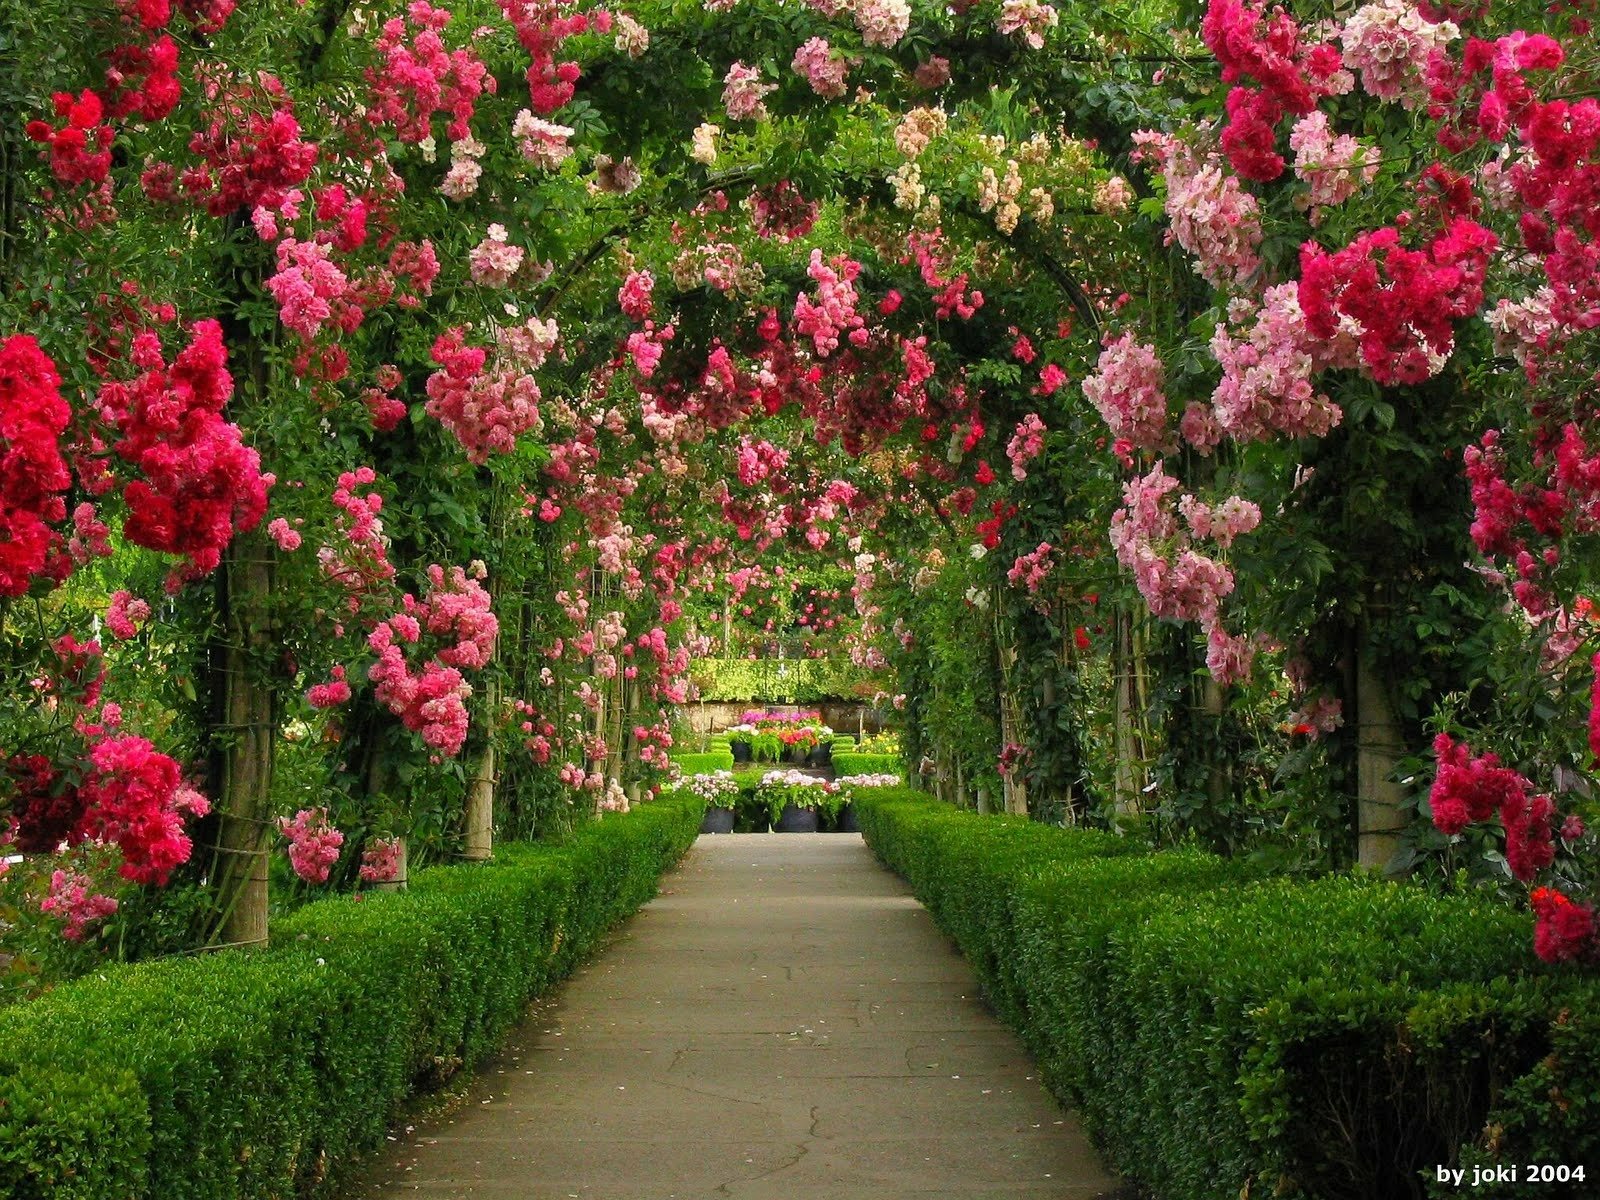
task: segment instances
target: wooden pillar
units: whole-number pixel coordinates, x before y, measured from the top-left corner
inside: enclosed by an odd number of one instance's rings
[[[268,857],[272,836],[270,796],[277,729],[276,696],[264,674],[273,643],[268,614],[273,582],[271,553],[261,536],[236,537],[222,564],[220,586],[225,634],[215,656],[218,727],[212,731],[219,823],[214,887],[219,918],[213,940],[228,946],[265,946],[268,940]]]
[[[1231,789],[1231,770],[1222,749],[1223,743],[1221,736],[1222,721],[1226,708],[1225,690],[1208,671],[1201,677],[1202,709],[1208,720],[1210,743],[1206,748],[1208,753],[1207,790],[1209,804],[1214,812],[1221,812],[1229,801]]]
[[[1383,870],[1400,848],[1400,834],[1407,822],[1401,807],[1405,789],[1391,778],[1406,747],[1383,677],[1367,650],[1358,654],[1356,668],[1357,746],[1357,845],[1359,866]]]
[[[463,858],[469,861],[485,861],[492,858],[495,781],[497,762],[496,748],[492,735],[487,738],[477,761],[467,794],[464,818],[464,839]]]
[[[1141,810],[1140,769],[1135,722],[1134,660],[1131,617],[1120,610],[1115,617],[1115,634],[1113,654],[1114,699],[1113,706],[1114,782],[1114,802],[1119,813],[1129,816],[1137,816]]]
[[[396,837],[396,842],[398,847],[395,876],[392,880],[373,884],[373,890],[393,892],[406,890],[408,886],[408,851],[407,842],[404,837]]]

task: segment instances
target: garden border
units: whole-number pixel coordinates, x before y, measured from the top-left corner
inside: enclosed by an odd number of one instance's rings
[[[570,973],[605,933],[655,895],[660,875],[679,861],[696,837],[705,804],[682,795],[583,826],[562,843],[503,843],[490,863],[432,868],[415,874],[407,891],[336,897],[313,903],[275,924],[272,948],[114,967],[0,1014],[0,1193],[17,1200],[237,1200],[329,1196],[360,1155],[380,1144],[408,1097],[439,1085],[491,1053],[531,1001]]]
[[[876,790],[858,800],[859,822],[874,854],[903,877],[970,961],[992,1006],[1023,1038],[1053,1093],[1079,1113],[1110,1166],[1168,1200],[1232,1200],[1243,1193],[1345,1200],[1454,1194],[1420,1178],[1434,1164],[1585,1164],[1592,1187],[1600,1169],[1600,982],[1539,964],[1530,950],[1529,919],[1485,895],[1442,896],[1365,874],[1308,879],[1257,879],[1249,866],[1194,850],[1150,852],[1128,838],[961,811],[906,788]],[[1563,1195],[1548,1185],[1494,1187],[1476,1194],[1501,1198]]]

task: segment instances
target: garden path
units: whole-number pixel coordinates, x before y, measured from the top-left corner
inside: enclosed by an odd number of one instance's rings
[[[880,866],[856,833],[702,836],[678,870],[663,879],[662,893],[513,1037],[502,1057],[482,1072],[462,1106],[389,1149],[357,1193],[364,1197],[581,1198],[791,1200],[899,1200],[904,1197],[1110,1197],[1116,1189],[1073,1119],[1053,1103],[1016,1040],[983,1006],[971,970],[898,879]]]

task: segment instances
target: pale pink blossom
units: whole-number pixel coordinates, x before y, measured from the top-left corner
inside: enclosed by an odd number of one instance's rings
[[[1096,370],[1081,383],[1084,394],[1097,409],[1115,438],[1123,440],[1135,448],[1158,449],[1167,441],[1167,401],[1164,391],[1164,369],[1155,347],[1138,341],[1131,332],[1106,345],[1099,358]]]
[[[1059,15],[1052,6],[1039,0],[1002,0],[1001,13],[997,27],[1001,34],[1019,34],[1023,42],[1033,50],[1043,49],[1046,32],[1058,25]]]
[[[909,27],[911,11],[907,0],[854,0],[852,14],[864,42],[868,46],[893,47],[903,38]]]
[[[724,81],[723,102],[730,120],[765,120],[768,114],[762,98],[776,89],[778,85],[761,83],[759,70],[736,61],[729,68]]]
[[[1448,21],[1435,23],[1425,18],[1417,8],[1403,0],[1383,0],[1360,7],[1340,31],[1344,65],[1359,74],[1361,86],[1369,94],[1380,99],[1398,102],[1410,110],[1418,107],[1427,100],[1426,72],[1430,58],[1459,36],[1457,25]]]
[[[523,109],[518,114],[512,126],[512,133],[524,158],[547,170],[556,170],[573,152],[567,140],[575,133],[573,128],[550,122],[535,116],[529,110]]]
[[[490,224],[487,235],[469,254],[470,271],[474,282],[487,287],[502,288],[508,286],[522,264],[525,252],[521,247],[510,243],[508,231],[501,224]]]
[[[95,882],[91,876],[76,871],[56,869],[52,874],[47,894],[39,901],[39,909],[42,913],[63,919],[65,923],[61,936],[70,941],[81,941],[88,925],[116,913],[119,906],[115,898],[94,892]]]
[[[830,99],[845,95],[849,63],[842,52],[833,50],[826,39],[813,36],[797,49],[792,61],[792,68],[807,79],[812,89],[817,95]]]
[[[1166,134],[1140,130],[1133,135],[1140,156],[1160,169],[1166,184],[1165,211],[1170,224],[1168,238],[1195,258],[1194,270],[1217,288],[1251,283],[1260,268],[1259,247],[1263,237],[1257,199],[1232,175],[1225,173],[1223,160],[1214,150],[1198,155],[1188,144]]]

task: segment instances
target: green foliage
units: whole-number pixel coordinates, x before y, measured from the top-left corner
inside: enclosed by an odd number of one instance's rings
[[[839,699],[858,699],[872,694],[878,687],[875,677],[843,659],[701,659],[694,663],[691,674],[700,691],[701,698],[709,702],[752,702],[759,701],[807,704]]]
[[[1504,1088],[1483,1129],[1472,1131],[1476,1142],[1462,1156],[1462,1165],[1585,1164],[1591,1191],[1600,1159],[1600,984],[1591,979],[1561,990],[1553,1004],[1542,994],[1521,985],[1497,1007],[1473,1012],[1442,1027],[1465,1052],[1477,1054],[1493,1044],[1509,1021],[1520,1027],[1535,1020],[1547,1029],[1546,1053],[1531,1069]],[[1524,1173],[1521,1183],[1499,1190],[1496,1197],[1542,1200],[1561,1193],[1548,1183],[1528,1182]]]
[[[505,844],[491,864],[421,870],[407,892],[336,898],[308,905],[275,926],[273,949],[127,966],[68,985],[0,1017],[0,1195],[98,1200],[222,1200],[327,1194],[354,1157],[380,1143],[401,1102],[487,1055],[531,1000],[567,974],[611,926],[654,895],[658,877],[693,842],[704,804],[686,795],[585,826],[563,844]]]
[[[1573,1163],[1594,1150],[1593,1116],[1600,1093],[1592,1018],[1593,985],[1541,969],[1529,952],[1528,919],[1479,896],[1439,897],[1419,888],[1362,877],[1256,881],[1248,865],[1188,849],[1146,854],[1130,839],[959,812],[900,788],[858,796],[859,823],[876,854],[903,875],[971,961],[992,1003],[1029,1043],[1054,1091],[1081,1113],[1112,1166],[1166,1200],[1214,1200],[1260,1193],[1332,1200],[1422,1196],[1422,1172],[1444,1162],[1514,1161],[1517,1152]]]
[[[731,751],[724,745],[720,748],[716,748],[704,753],[681,752],[675,751],[668,753],[671,760],[677,764],[685,775],[690,775],[722,770],[732,770],[734,761]]]
[[[841,751],[836,744],[832,756],[832,763],[835,774],[839,776],[883,773],[905,775],[905,763],[898,754],[878,754],[849,751]]]
[[[773,731],[759,731],[751,739],[752,761],[775,764],[783,759],[786,748],[779,735]]]
[[[93,1076],[49,1066],[30,1066],[21,1070],[10,1064],[0,1070],[0,1181],[7,1185],[6,1195],[14,1200],[85,1200],[146,1194],[148,1179],[146,1160],[150,1144],[149,1115],[136,1078],[128,1071],[96,1072]]]

